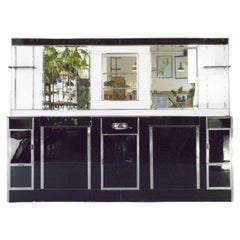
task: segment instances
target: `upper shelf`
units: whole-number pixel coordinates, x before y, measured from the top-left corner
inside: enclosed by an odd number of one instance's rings
[[[210,69],[216,68],[214,69],[218,68],[219,69],[222,68],[220,69],[224,68],[228,68],[232,67],[228,65],[224,66],[219,66],[221,65],[217,66],[203,66],[203,68]]]
[[[9,66],[10,69],[34,69],[37,67],[33,66]]]

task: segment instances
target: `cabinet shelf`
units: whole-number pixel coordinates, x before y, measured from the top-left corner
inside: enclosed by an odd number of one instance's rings
[[[220,66],[203,66],[203,68],[208,69],[222,69],[229,68],[232,66],[226,65],[227,66],[222,65],[224,66],[218,65]]]
[[[34,69],[37,67],[33,66],[9,66],[10,69]]]

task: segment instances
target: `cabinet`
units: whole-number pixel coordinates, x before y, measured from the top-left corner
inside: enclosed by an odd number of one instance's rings
[[[91,187],[91,135],[91,123],[86,117],[85,122],[78,118],[56,118],[51,120],[43,119],[42,118],[40,130],[41,146],[40,158],[41,164],[41,189],[90,189]]]
[[[206,154],[207,154],[206,160],[207,162],[206,166],[207,178],[207,189],[231,189],[231,165],[230,161],[231,157],[231,119],[229,118],[218,119],[214,118],[207,118],[207,130],[206,136],[207,150]]]
[[[9,184],[9,189],[14,189],[19,190],[24,189],[28,189],[30,190],[34,188],[34,131],[32,118],[12,118],[9,123],[9,134],[8,138],[9,144],[9,177],[10,175]]]
[[[230,149],[231,135],[231,118],[204,118],[200,120],[198,117],[118,117],[65,117],[13,118],[9,118],[9,184],[10,200],[30,199],[34,201],[43,200],[67,200],[76,199],[93,201],[114,199],[120,201],[133,199],[136,201],[193,199],[197,200],[206,199],[229,199],[231,192],[231,153]]]
[[[187,123],[175,125],[167,124],[155,124],[149,125],[150,151],[150,189],[200,189],[200,158],[199,151],[200,147],[199,134],[199,125],[187,125]]]

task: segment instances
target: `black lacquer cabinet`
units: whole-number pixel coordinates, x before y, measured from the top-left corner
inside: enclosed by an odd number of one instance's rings
[[[231,118],[185,117],[139,117],[37,117],[29,118],[13,117],[9,118],[9,202],[28,201],[231,201],[231,167],[230,160]]]

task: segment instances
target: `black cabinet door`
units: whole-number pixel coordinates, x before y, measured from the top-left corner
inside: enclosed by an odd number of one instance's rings
[[[196,127],[168,127],[152,127],[152,134],[150,135],[152,146],[151,157],[153,162],[152,173],[152,181],[155,189],[195,189],[197,184],[196,181],[196,161],[197,157],[196,134]]]
[[[88,185],[88,128],[84,127],[59,126],[57,127],[42,127],[43,134],[42,138],[44,139],[44,148],[42,151],[43,156],[42,157],[44,168],[43,166],[42,172],[43,170],[42,176],[44,183],[42,183],[42,188],[47,189],[87,189]]]
[[[137,142],[137,135],[103,135],[103,151],[102,174],[102,188],[115,188],[119,189],[130,188],[138,188],[138,171]]]

